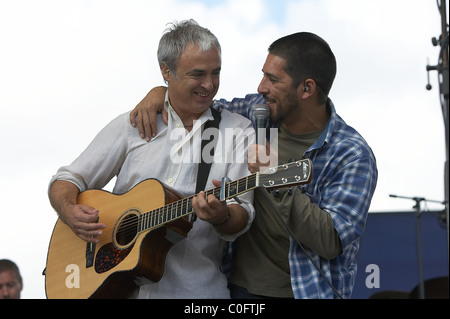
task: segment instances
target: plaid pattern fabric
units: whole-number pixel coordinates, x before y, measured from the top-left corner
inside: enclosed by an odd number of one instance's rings
[[[346,124],[342,118],[337,114],[332,101],[328,99],[327,106],[332,115],[320,138],[308,149],[304,155],[312,160],[313,166],[313,179],[310,184],[300,186],[310,199],[314,203],[331,216],[342,243],[343,250],[342,254],[331,260],[324,259],[306,247],[312,260],[320,269],[323,274],[343,298],[350,298],[356,276],[357,269],[356,258],[359,248],[360,237],[364,230],[370,203],[376,187],[378,174],[375,156],[365,140],[356,130]],[[289,258],[292,288],[295,298],[334,298],[338,297],[326,281],[317,270],[304,252],[292,237],[290,241]],[[251,94],[242,99],[236,98],[229,102],[223,99],[215,101],[214,108],[224,108],[247,117],[253,121],[252,107],[257,104],[264,103],[261,95]],[[229,245],[227,249],[228,253],[227,257],[228,263],[223,265],[224,271],[229,271],[231,250]],[[277,127],[274,123],[269,122],[267,127]]]

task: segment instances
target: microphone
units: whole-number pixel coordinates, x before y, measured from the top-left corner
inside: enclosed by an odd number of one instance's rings
[[[268,118],[270,114],[270,112],[269,107],[265,104],[258,104],[253,107],[254,112],[253,115],[255,121],[256,127],[256,143],[260,145],[264,145],[265,147],[265,123]]]

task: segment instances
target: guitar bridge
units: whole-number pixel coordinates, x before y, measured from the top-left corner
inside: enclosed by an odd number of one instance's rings
[[[86,268],[92,267],[94,263],[95,252],[96,244],[94,243],[87,243],[86,250]]]

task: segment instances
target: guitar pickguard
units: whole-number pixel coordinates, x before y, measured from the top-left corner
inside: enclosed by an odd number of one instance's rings
[[[133,248],[134,244],[129,247],[125,249],[117,249],[111,242],[101,247],[97,253],[95,260],[95,271],[98,273],[102,273],[110,270],[115,267],[119,264],[127,257],[129,253]]]

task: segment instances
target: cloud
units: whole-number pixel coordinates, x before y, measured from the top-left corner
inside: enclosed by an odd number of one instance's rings
[[[17,261],[23,270],[25,282],[24,298],[44,298],[43,279],[40,275],[45,263],[47,245],[56,217],[47,200],[48,181],[60,166],[68,164],[81,152],[100,129],[116,116],[133,108],[153,86],[163,84],[156,58],[158,41],[168,22],[193,18],[216,34],[223,48],[223,69],[218,97],[232,98],[255,92],[262,76],[261,69],[266,57],[268,46],[277,38],[297,31],[309,31],[319,34],[330,44],[338,60],[338,73],[331,95],[339,114],[366,137],[377,157],[380,176],[372,207],[373,211],[410,210],[413,202],[388,198],[390,193],[439,199],[443,197],[444,134],[437,87],[430,92],[425,90],[427,56],[434,65],[437,61],[438,49],[431,46],[430,38],[440,34],[440,19],[434,2],[384,1],[373,2],[352,0],[290,1],[253,0],[249,1],[185,1],[167,0],[162,4],[156,1],[78,0],[0,1],[0,70],[0,105],[1,109],[0,130],[2,151],[0,193],[3,199],[0,234],[3,243],[0,258],[7,257]],[[432,73],[432,83],[436,84],[436,76]]]

